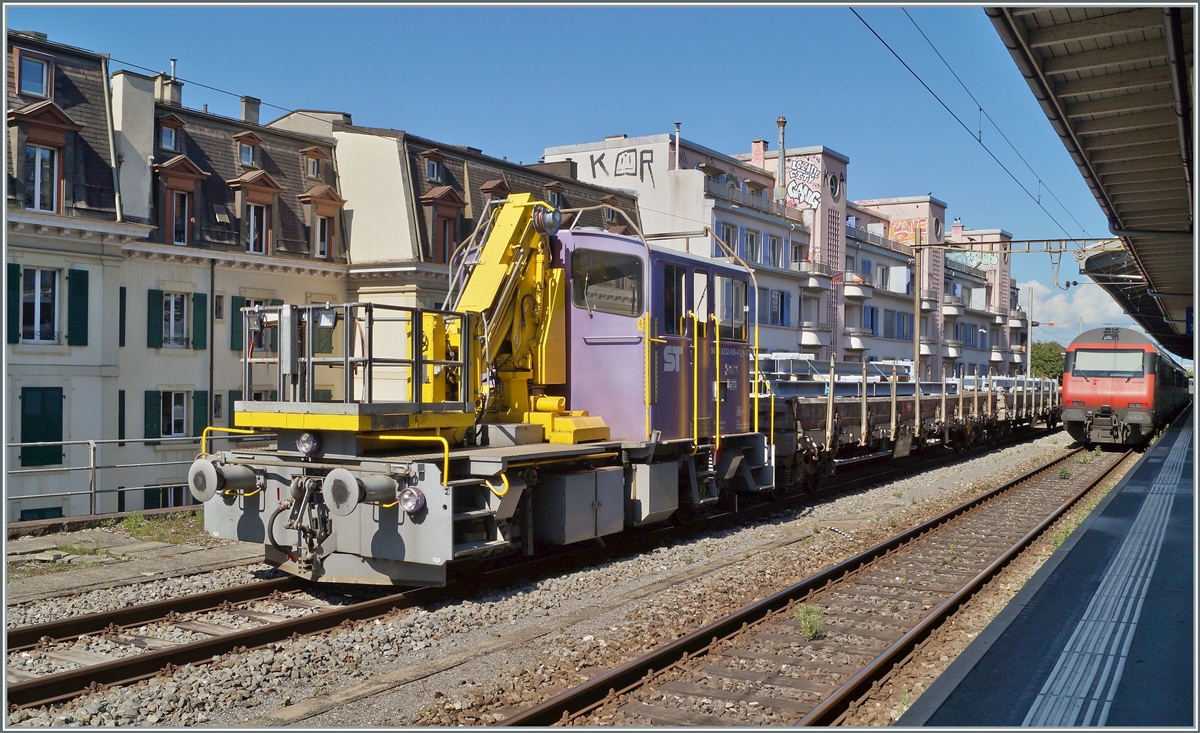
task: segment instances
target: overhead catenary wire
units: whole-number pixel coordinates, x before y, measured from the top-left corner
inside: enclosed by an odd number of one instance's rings
[[[1027,195],[1067,237],[1072,236],[1051,213],[1045,209],[1033,194],[989,148],[986,144],[982,143],[963,121],[920,76],[879,34],[853,7],[848,8],[879,41],[917,80],[972,138],[976,140],[985,151],[1010,177]]]
[[[982,119],[985,116],[992,125],[1032,174],[1038,178],[1039,188],[1039,195],[1037,200],[1040,204],[1040,189],[1045,188],[1050,195],[1064,210],[1086,236],[1091,236],[1086,229],[1073,215],[1042,179],[990,115],[976,98],[936,47],[906,9],[902,7],[903,11],[924,39],[977,106]],[[980,124],[979,141],[981,142],[981,126]]]

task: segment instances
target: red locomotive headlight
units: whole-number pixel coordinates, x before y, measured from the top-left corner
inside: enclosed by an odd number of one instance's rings
[[[1128,408],[1145,408],[1147,403],[1136,403],[1132,402],[1127,405]]]

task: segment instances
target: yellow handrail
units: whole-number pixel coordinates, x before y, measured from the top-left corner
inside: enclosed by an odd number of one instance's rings
[[[698,355],[699,351],[698,330],[698,320],[695,311],[688,311],[692,321],[693,370],[693,401],[692,405],[693,421],[693,451],[697,450],[699,445],[698,420]]]
[[[217,432],[252,435],[258,432],[254,430],[229,428],[223,428],[212,426],[208,426],[202,432],[201,439],[201,456],[208,456],[207,445],[207,440],[210,432]]]
[[[404,442],[438,442],[442,444],[444,453],[442,480],[444,486],[449,480],[449,469],[450,451],[449,444],[446,438],[439,436],[405,436],[383,435],[363,435],[361,434],[357,437],[368,439],[390,440]]]
[[[509,481],[505,473],[502,472],[499,474],[502,481],[503,491],[497,491],[488,479],[483,479],[486,486],[498,497],[503,497],[507,494],[510,487]]]
[[[721,354],[720,349],[720,333],[719,335],[720,324],[718,316],[715,313],[710,315],[714,323],[715,351],[715,373],[716,379],[714,383],[715,416],[714,421],[714,450],[719,452],[720,446],[720,396],[719,385],[721,380],[720,361]]]

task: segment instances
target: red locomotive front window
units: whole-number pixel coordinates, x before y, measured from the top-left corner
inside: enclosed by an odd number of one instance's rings
[[[1143,368],[1145,352],[1140,350],[1099,350],[1077,349],[1074,353],[1074,362],[1071,374],[1092,378],[1139,378],[1144,376]]]

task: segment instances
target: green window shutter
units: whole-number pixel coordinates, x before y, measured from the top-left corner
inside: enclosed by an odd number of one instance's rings
[[[7,331],[6,335],[7,343],[19,343],[20,337],[21,284],[21,266],[17,263],[7,263]]]
[[[230,390],[228,393],[228,397],[227,412],[228,418],[227,422],[230,427],[236,426],[234,419],[235,415],[235,402],[242,400],[242,390]]]
[[[163,344],[163,319],[164,291],[151,288],[148,292],[147,325],[147,348],[161,348]]]
[[[322,389],[314,389],[313,393],[314,395],[313,401],[318,402],[332,402],[333,396],[332,390]]]
[[[208,418],[209,412],[208,390],[193,390],[193,436],[200,436],[209,424]]]
[[[88,302],[89,280],[89,273],[85,270],[69,270],[67,275],[68,289],[67,344],[73,346],[86,346],[88,342],[88,324],[89,306]]]
[[[241,352],[243,348],[243,315],[241,310],[245,305],[245,298],[241,296],[231,296],[230,302],[231,304],[230,311],[227,317],[230,324],[230,349]]]
[[[203,350],[207,348],[207,332],[208,318],[207,293],[193,293],[192,298],[192,348],[198,350]]]
[[[126,394],[125,390],[118,390],[118,439],[124,441],[126,434]],[[124,446],[125,442],[120,442],[118,446]]]
[[[270,338],[268,351],[273,352],[278,352],[278,339],[279,329],[278,325],[270,333]],[[284,304],[283,299],[270,299],[270,306],[280,306]]]
[[[125,286],[119,287],[119,347],[124,347],[126,344],[126,324],[127,302],[127,291]]]
[[[268,401],[278,401],[278,390],[270,390],[268,394]]]
[[[21,432],[20,443],[62,441],[63,403],[63,388],[35,388],[21,389]],[[36,446],[22,448],[20,456],[21,466],[40,466],[61,464],[63,460],[63,446]]]
[[[144,438],[156,438],[161,437],[161,392],[146,390],[145,395],[144,432]],[[157,442],[146,444],[149,445],[157,445]]]

